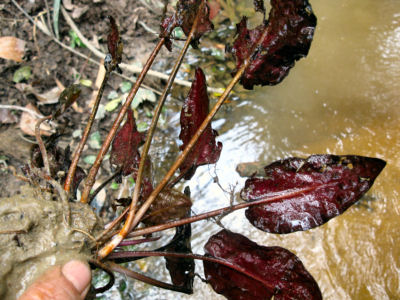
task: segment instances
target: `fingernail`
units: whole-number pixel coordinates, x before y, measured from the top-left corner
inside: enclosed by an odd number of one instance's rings
[[[71,282],[78,292],[81,293],[89,286],[91,279],[91,273],[89,268],[86,264],[82,262],[77,260],[74,260],[67,263],[62,267],[62,271],[63,275],[67,278],[67,280]]]

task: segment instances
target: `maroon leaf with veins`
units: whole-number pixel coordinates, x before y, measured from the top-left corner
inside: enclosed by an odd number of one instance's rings
[[[241,272],[219,264],[206,261],[203,262],[206,279],[217,293],[224,295],[227,299],[254,300],[252,299],[265,300],[273,298],[277,300],[290,299],[303,299],[312,300],[323,299],[318,286],[314,279],[307,271],[300,260],[292,252],[280,247],[270,247],[260,246],[242,235],[225,230],[224,229],[211,237],[205,246],[205,255],[223,259],[234,265],[241,267],[245,272]]]
[[[195,264],[193,258],[181,258],[171,257],[165,256],[166,266],[170,274],[171,280],[174,285],[178,286],[182,286],[186,288],[189,293],[193,293],[193,285],[195,273]],[[192,253],[191,246],[191,224],[187,224],[176,227],[176,232],[174,237],[170,243],[164,247],[164,250],[168,252],[187,253]],[[189,212],[187,216],[190,216],[190,210]]]
[[[160,37],[164,37],[168,39],[166,45],[171,52],[171,44],[169,38],[173,30],[177,27],[181,27],[186,36],[188,36],[191,30],[194,21],[197,15],[200,14],[198,23],[191,43],[192,47],[197,48],[200,39],[202,35],[214,29],[209,17],[209,6],[205,3],[202,10],[199,11],[199,9],[201,2],[206,0],[178,0],[177,5],[176,12],[170,17],[164,19],[161,25],[161,30]]]
[[[119,168],[121,168],[122,175],[126,176],[132,173],[137,170],[139,165],[140,159],[140,155],[138,149],[140,145],[144,142],[144,134],[137,131],[135,120],[133,116],[133,112],[130,108],[127,113],[127,120],[123,127],[118,131],[112,144],[112,147],[110,160],[111,164],[115,165]]]
[[[179,137],[183,142],[183,144],[180,148],[182,151],[187,145],[208,114],[209,112],[209,99],[207,93],[207,89],[204,72],[198,67],[195,74],[195,80],[193,81],[191,89],[182,108],[180,117],[181,131]],[[218,135],[216,131],[211,128],[211,124],[209,124],[198,140],[195,146],[186,158],[182,165],[180,166],[180,170],[185,179],[190,179],[195,173],[197,166],[216,163],[218,161],[222,147],[222,143],[218,141],[217,145],[214,138]]]
[[[306,159],[298,158],[290,158],[272,163],[265,168],[265,178],[252,178],[247,180],[244,188],[241,192],[241,197],[246,201],[253,201],[302,188],[310,188],[299,196],[298,196],[248,208],[245,213],[248,220],[256,227],[266,232],[279,233],[287,233],[307,230],[321,225],[342,213],[364,195],[372,185],[375,179],[383,169],[386,163],[381,159],[358,156],[312,155]]]
[[[251,30],[247,29],[247,20],[245,16],[237,26],[237,38],[234,43],[231,51],[234,55],[236,60],[236,72],[247,59],[251,59],[250,65],[246,69],[239,82],[247,89],[253,89],[253,85],[274,85],[280,83],[287,75],[290,69],[294,66],[294,62],[307,55],[312,41],[314,32],[316,25],[316,18],[312,11],[311,7],[307,0],[271,0],[271,8],[268,21]]]

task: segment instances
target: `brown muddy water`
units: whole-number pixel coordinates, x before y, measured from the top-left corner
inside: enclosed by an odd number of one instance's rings
[[[221,157],[216,167],[200,167],[190,185],[194,202],[193,211],[197,213],[229,205],[229,195],[223,192],[211,179],[216,174],[222,187],[228,191],[235,186],[237,194],[245,181],[235,172],[236,165],[243,162],[260,161],[267,163],[289,156],[305,156],[314,153],[351,154],[380,157],[389,163],[368,194],[357,204],[340,216],[313,230],[281,236],[264,233],[251,226],[244,217],[243,211],[236,212],[223,219],[223,223],[228,229],[246,235],[258,243],[267,246],[281,245],[298,255],[308,270],[318,282],[325,300],[342,299],[400,299],[400,199],[400,126],[398,121],[400,112],[400,2],[396,0],[320,0],[311,2],[319,22],[309,56],[298,62],[287,78],[279,86],[258,88],[244,95],[219,114],[213,125],[220,133],[218,140],[224,144]],[[127,283],[135,289],[134,295],[122,296],[115,289],[112,296],[130,299],[224,299],[196,278],[194,296],[182,295],[144,286],[136,282]],[[194,237],[192,244],[194,253],[203,253],[203,246],[210,235],[219,231],[219,227],[209,221],[193,224]],[[149,263],[147,270],[158,278],[168,275]],[[197,270],[202,275],[202,264],[198,263]]]

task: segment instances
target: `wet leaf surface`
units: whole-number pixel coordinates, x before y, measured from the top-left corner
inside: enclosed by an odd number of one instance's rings
[[[300,260],[292,252],[280,247],[270,247],[260,246],[242,235],[225,230],[222,230],[210,238],[205,246],[205,255],[223,259],[234,265],[241,267],[247,274],[238,271],[220,264],[204,261],[204,270],[206,279],[211,285],[215,292],[223,295],[228,299],[239,299],[243,300],[264,299],[274,299],[278,300],[289,299],[323,299],[318,286],[314,279],[307,271]]]
[[[246,201],[252,201],[302,188],[308,188],[308,191],[297,196],[262,205],[250,207],[245,211],[247,219],[255,226],[264,231],[275,233],[287,233],[306,230],[322,225],[332,218],[341,214],[363,196],[371,187],[375,179],[383,169],[386,163],[381,159],[358,156],[313,155],[305,159],[295,157],[275,162],[265,167],[265,178],[252,178],[247,180],[244,188],[241,192],[241,197]]]
[[[193,25],[195,19],[198,14],[200,14],[199,19],[194,36],[191,43],[192,47],[197,48],[199,43],[199,40],[203,34],[213,30],[213,25],[209,18],[209,14],[210,10],[208,4],[205,4],[199,12],[200,3],[204,0],[179,0],[177,3],[176,12],[171,16],[164,19],[161,25],[161,32],[160,37],[170,38],[172,31],[177,27],[181,27],[186,36],[188,36],[190,32]],[[166,44],[167,48],[171,51],[171,42],[168,40]]]
[[[62,114],[77,100],[80,95],[81,91],[80,87],[76,84],[73,84],[63,90],[64,91],[60,94],[59,99],[58,107],[56,111],[53,116],[53,120],[54,119],[58,117]]]
[[[247,20],[245,16],[237,26],[237,37],[231,50],[236,60],[236,71],[240,68],[244,61],[251,58],[250,64],[246,69],[239,82],[247,89],[253,89],[253,85],[274,85],[280,83],[288,74],[290,70],[294,65],[295,61],[307,55],[312,41],[314,32],[316,25],[316,18],[310,5],[307,0],[271,0],[271,8],[268,21],[251,30],[247,28]],[[258,5],[259,1],[255,0],[256,5],[256,9],[261,9]]]
[[[165,257],[166,262],[166,266],[170,274],[171,279],[173,284],[177,286],[181,286],[186,288],[190,293],[193,293],[193,287],[195,266],[194,259],[189,258],[185,258]],[[188,253],[192,253],[191,246],[191,224],[186,224],[181,226],[176,227],[176,232],[174,237],[172,240],[165,248],[166,252]]]
[[[122,175],[126,176],[132,173],[139,168],[140,156],[138,149],[140,145],[144,142],[144,134],[137,131],[136,124],[135,120],[133,116],[133,111],[129,109],[127,113],[127,120],[120,130],[118,131],[112,144],[111,154],[110,158],[110,162],[115,165],[122,170]]]
[[[207,89],[204,72],[198,67],[196,70],[195,80],[193,81],[191,89],[182,108],[180,117],[181,131],[179,137],[183,142],[183,144],[180,148],[182,151],[187,145],[208,114],[209,110],[209,101],[207,93]],[[211,124],[209,124],[198,140],[196,144],[183,163],[180,168],[181,174],[185,174],[184,178],[189,179],[193,176],[198,166],[206,164],[212,164],[218,161],[222,148],[222,143],[220,142],[216,143],[215,138],[218,135],[216,131],[211,128]]]

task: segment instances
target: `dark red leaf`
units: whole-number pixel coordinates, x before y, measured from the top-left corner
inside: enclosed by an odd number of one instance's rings
[[[171,279],[173,284],[177,286],[181,286],[186,288],[189,293],[193,293],[193,286],[195,266],[194,260],[191,258],[185,258],[165,257],[166,262],[166,266],[170,274]],[[176,232],[174,237],[170,243],[164,248],[166,252],[188,253],[192,253],[191,246],[191,224],[186,224],[181,226],[176,227]]]
[[[137,131],[135,120],[133,116],[133,112],[130,108],[127,113],[127,120],[123,127],[118,131],[112,144],[112,147],[110,160],[111,164],[115,165],[119,168],[121,168],[122,175],[126,176],[132,173],[137,170],[139,165],[140,159],[140,155],[138,149],[140,145],[144,142],[144,134]]]
[[[244,188],[241,192],[241,197],[247,201],[253,201],[274,195],[281,194],[289,190],[295,190],[301,188],[310,188],[307,192],[302,193],[302,195],[248,208],[245,215],[253,225],[264,231],[275,233],[287,233],[306,230],[319,226],[342,213],[364,195],[372,185],[375,179],[383,169],[386,163],[381,159],[357,156],[313,155],[306,159],[296,158],[290,158],[272,163],[265,168],[265,178],[252,178],[247,180]]]
[[[225,230],[223,230],[211,237],[205,246],[205,255],[223,259],[245,270],[243,273],[220,264],[204,261],[204,268],[206,279],[217,293],[224,295],[227,299],[254,300],[267,300],[273,297],[277,300],[290,299],[312,300],[317,299],[323,299],[318,286],[314,279],[307,271],[300,260],[292,252],[280,247],[266,247],[258,245],[244,236]]]
[[[177,220],[181,219],[187,215],[190,210],[192,203],[189,197],[182,193],[176,190],[172,189],[165,188],[157,197],[147,212],[142,221],[145,224],[149,226],[163,224],[168,222]]]
[[[59,97],[58,109],[56,111],[53,116],[53,120],[54,119],[58,117],[66,111],[77,99],[80,96],[81,90],[78,84],[72,84],[63,90]]]
[[[250,30],[247,27],[247,19],[243,18],[237,26],[237,32],[238,36],[233,45],[232,52],[235,55],[237,71],[245,61],[251,57],[251,62],[240,79],[240,83],[247,89],[252,89],[254,85],[275,85],[282,81],[287,75],[290,69],[294,66],[294,62],[307,55],[313,38],[314,31],[316,24],[316,18],[312,11],[311,7],[307,0],[271,0],[271,9],[268,20],[254,29]]]
[[[173,30],[177,27],[181,27],[187,37],[191,30],[194,21],[197,15],[200,14],[199,19],[194,36],[191,43],[192,47],[197,48],[200,39],[202,35],[214,29],[209,17],[209,13],[210,9],[206,2],[202,9],[203,10],[199,11],[200,3],[205,0],[179,0],[177,3],[176,12],[170,17],[164,19],[161,25],[161,32],[160,37],[164,37],[169,39]],[[171,52],[170,44],[171,43],[166,43],[167,47]]]
[[[207,88],[204,73],[199,67],[196,70],[195,80],[193,81],[191,89],[182,108],[180,117],[181,131],[179,137],[183,142],[183,145],[179,148],[183,150],[189,142],[208,114],[209,110],[209,101],[207,93]],[[222,143],[218,141],[217,145],[214,138],[218,135],[216,131],[212,129],[210,123],[197,141],[196,145],[189,154],[180,168],[181,174],[185,174],[184,178],[189,179],[193,176],[196,170],[197,166],[216,163],[218,161],[222,147]]]
[[[122,59],[123,45],[122,41],[120,38],[118,27],[116,24],[115,20],[112,16],[108,16],[110,23],[110,32],[107,38],[107,40],[108,50],[111,55],[112,59],[111,66],[111,70],[113,70],[118,67],[118,64],[121,63]]]

